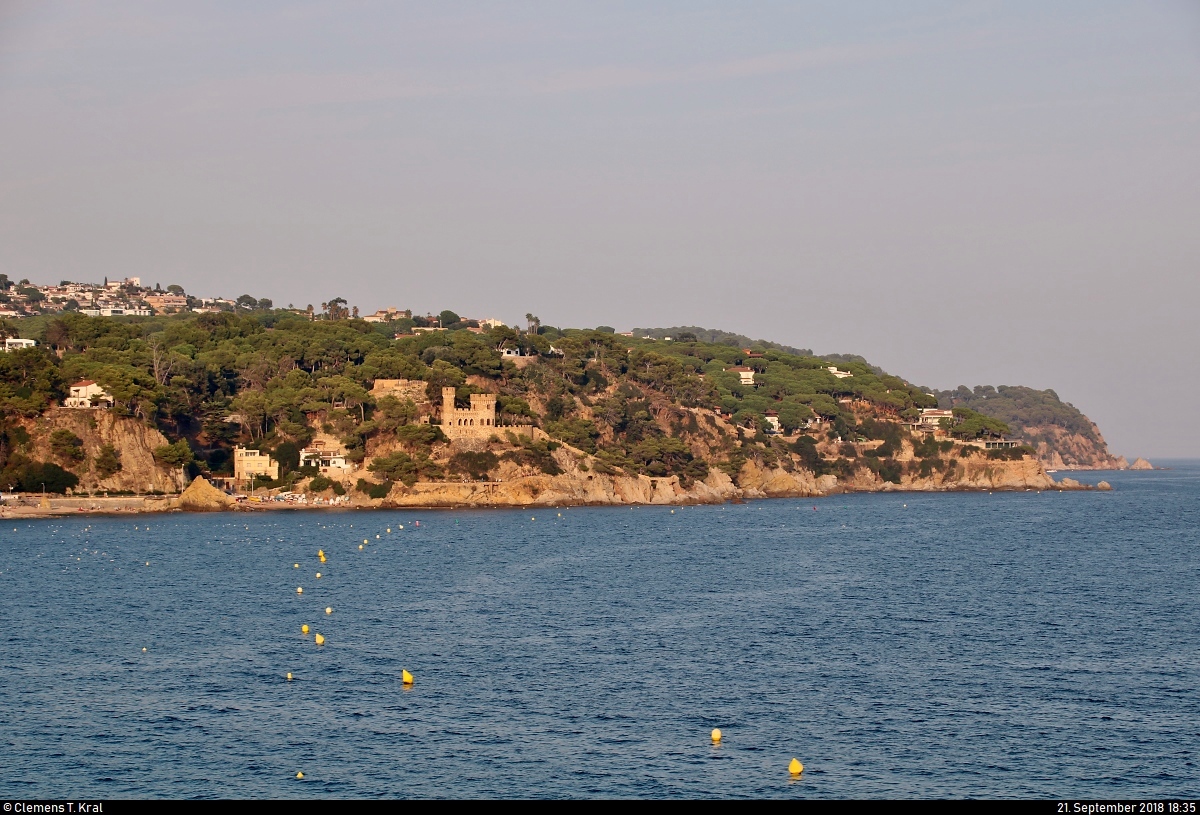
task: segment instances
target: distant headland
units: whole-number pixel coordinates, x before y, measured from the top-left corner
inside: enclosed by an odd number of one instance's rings
[[[1125,460],[1111,455],[1097,427],[1053,392],[1008,386],[939,391],[923,388],[855,356],[825,355],[697,326],[616,331],[551,327],[531,314],[516,328],[495,319],[467,319],[449,310],[423,316],[396,307],[361,316],[340,297],[315,307],[286,308],[246,295],[230,300],[197,300],[177,286],[146,288],[137,280],[38,287],[0,277],[4,353],[0,354],[0,484],[7,513],[338,506],[502,506],[714,502],[773,496],[813,496],[845,491],[1080,488],[1072,480],[1053,481],[1048,470],[1125,468]]]

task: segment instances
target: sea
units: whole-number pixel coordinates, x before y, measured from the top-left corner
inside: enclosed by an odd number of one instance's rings
[[[1084,482],[1109,481],[1113,491],[858,494],[720,505],[461,511],[296,511],[10,520],[0,534],[0,799],[383,798],[892,798],[1151,799],[1200,798],[1200,461],[1176,461],[1154,472],[1070,473]]]

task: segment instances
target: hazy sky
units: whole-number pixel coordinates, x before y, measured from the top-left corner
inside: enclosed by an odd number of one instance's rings
[[[1052,387],[1098,422],[1115,454],[1200,456],[1195,421],[1200,394],[1200,3],[1189,0],[1127,2],[597,3],[137,3],[0,2],[0,272],[41,282],[133,276],[207,296],[249,294],[301,306],[342,296],[366,311],[388,305],[518,321],[530,310],[554,326],[699,324],[831,352],[857,353],[914,382],[939,388],[988,383]]]

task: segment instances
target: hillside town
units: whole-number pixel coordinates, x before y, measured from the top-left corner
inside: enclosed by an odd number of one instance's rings
[[[200,314],[249,312],[273,310],[298,315],[311,320],[330,319],[361,319],[367,323],[395,324],[397,336],[455,328],[481,333],[506,324],[495,318],[467,319],[447,311],[439,314],[414,315],[411,309],[402,309],[392,306],[361,315],[357,306],[349,307],[344,298],[334,298],[316,307],[311,303],[300,309],[292,304],[278,309],[272,300],[244,294],[234,299],[221,297],[205,298],[188,295],[180,284],[144,286],[140,277],[128,277],[118,281],[106,278],[100,283],[82,283],[63,280],[57,285],[36,284],[24,278],[14,283],[7,274],[0,274],[0,318],[16,319],[74,312],[93,317],[147,317],[186,313]],[[1,350],[8,351],[37,344],[32,340],[9,338]]]

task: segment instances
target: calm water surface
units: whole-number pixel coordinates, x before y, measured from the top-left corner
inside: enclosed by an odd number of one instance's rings
[[[1170,472],[1098,474],[1116,486],[1114,493],[902,494],[766,501],[716,507],[453,512],[312,512],[25,521],[0,529],[0,797],[749,796],[791,797],[1200,797],[1200,550],[1200,464],[1179,462]],[[808,767],[800,781],[789,780],[786,766],[794,755]],[[300,633],[305,622],[328,639],[322,648]],[[400,686],[402,667],[417,675],[411,691]],[[713,726],[726,733],[720,748],[707,740]]]

